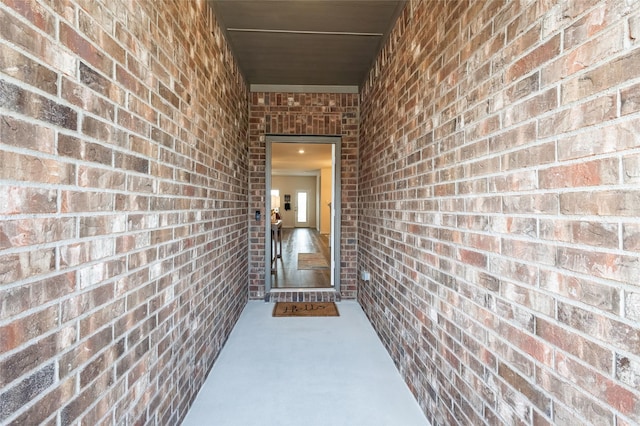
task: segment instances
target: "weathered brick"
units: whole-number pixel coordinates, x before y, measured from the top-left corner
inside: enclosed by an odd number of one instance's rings
[[[525,123],[518,127],[514,128],[495,136],[491,137],[489,146],[490,152],[501,152],[501,151],[528,143],[536,139],[537,132],[535,123]]]
[[[95,379],[100,375],[106,372],[108,374],[112,375],[112,371],[115,369],[114,364],[115,359],[119,354],[113,350],[110,350],[103,352],[86,365],[79,373],[80,381],[80,389],[87,387]]]
[[[640,146],[640,121],[636,120],[632,120],[613,125],[609,125],[602,127],[590,128],[579,134],[559,138],[558,143],[558,159],[562,160],[580,158],[600,154],[609,153]]]
[[[629,291],[625,293],[625,316],[632,320],[638,321],[640,318],[640,292],[635,292]]]
[[[123,90],[117,87],[117,85],[102,74],[83,62],[80,62],[79,66],[80,78],[80,82],[82,83],[92,90],[108,98],[117,104],[123,105],[125,101],[125,95]],[[70,88],[74,86],[69,85]],[[69,98],[73,99],[70,95]],[[105,73],[108,75],[111,73]]]
[[[548,193],[544,194],[521,195],[505,196],[502,199],[504,213],[508,214],[521,213],[540,213],[557,214],[559,210],[559,200],[557,195]]]
[[[640,183],[640,155],[632,155],[623,157],[623,172],[624,182],[630,184]]]
[[[0,394],[0,421],[6,420],[8,416],[22,407],[43,392],[55,382],[55,365],[52,363],[45,366],[30,376],[24,379],[19,383]]]
[[[517,80],[520,77],[539,67],[546,62],[560,53],[560,45],[561,39],[560,35],[556,35],[543,44],[537,47],[532,51],[508,67],[505,78],[509,82]]]
[[[0,80],[0,106],[14,112],[18,112],[46,122],[72,130],[77,130],[77,112],[66,106],[49,99],[8,82]]]
[[[530,285],[534,285],[537,280],[538,268],[531,266],[501,257],[502,258],[489,258],[489,271],[495,275],[499,276],[503,279],[510,279],[514,281]]]
[[[570,49],[581,44],[595,34],[601,31],[607,27],[606,22],[604,22],[605,14],[605,4],[599,5],[593,10],[564,30],[565,34],[565,45],[567,49]]]
[[[124,135],[121,135],[121,132],[111,123],[102,121],[89,116],[84,116],[82,124],[82,132],[86,135],[104,142],[112,142],[120,140],[124,140]]]
[[[45,159],[33,156],[25,155],[4,151],[0,151],[0,162],[3,166],[0,170],[0,179],[47,183],[48,184],[72,184],[75,180],[75,172],[74,167],[70,164],[49,159]]]
[[[126,307],[123,299],[119,299],[114,302],[105,306],[102,308],[94,312],[88,317],[80,320],[80,336],[83,338],[94,333],[99,329],[110,323],[125,312]]]
[[[78,29],[89,38],[93,45],[107,52],[110,58],[122,64],[125,64],[125,50],[109,35],[109,31],[105,32],[94,18],[103,18],[101,23],[111,24],[107,12],[100,15],[89,14],[80,9],[78,11]],[[102,12],[101,8],[97,7],[91,10],[92,12],[98,9]],[[83,7],[88,7],[86,3]]]
[[[144,158],[139,157],[120,153],[116,153],[114,157],[114,162],[115,166],[121,169],[133,171],[140,173],[145,173],[145,174],[149,172],[149,160]]]
[[[636,256],[621,255],[605,253],[591,252],[586,252],[580,249],[558,248],[558,265],[569,270],[585,273],[593,276],[605,278],[623,282],[637,282],[640,277],[640,259]]]
[[[177,97],[173,91],[160,82],[158,84],[158,92],[160,96],[168,102],[175,108],[179,108],[180,104],[179,98]]]
[[[500,192],[523,191],[535,189],[537,188],[537,177],[535,171],[520,171],[505,175],[493,176],[488,179],[488,187],[490,191],[496,192],[500,193]]]
[[[248,270],[245,256],[232,255],[234,261],[212,268],[210,261],[195,267],[192,259],[223,248],[205,240],[223,232],[234,237],[223,243],[230,253],[247,253],[241,230],[244,221],[226,217],[241,217],[247,194],[246,116],[248,112],[244,82],[229,55],[222,64],[221,46],[207,43],[211,31],[198,20],[212,17],[194,11],[202,5],[191,4],[181,12],[149,5],[120,8],[90,0],[78,5],[67,2],[20,2],[9,0],[0,6],[0,34],[6,42],[0,49],[0,69],[7,78],[0,83],[1,105],[6,114],[0,121],[0,180],[0,215],[19,215],[0,224],[0,251],[0,275],[0,285],[1,351],[0,362],[6,392],[47,363],[56,362],[56,382],[34,398],[14,403],[16,392],[3,407],[3,419],[10,424],[120,423],[135,419],[162,418],[167,407],[191,392],[180,377],[172,384],[161,378],[182,354],[163,349],[164,359],[153,374],[157,381],[150,387],[145,380],[148,356],[160,340],[171,349],[179,337],[182,346],[192,345],[205,366],[212,364],[222,342],[204,348],[193,327],[194,338],[168,334],[166,323],[157,340],[150,337],[156,319],[138,318],[118,331],[128,338],[114,341],[113,326],[126,312],[161,303],[153,278],[163,277],[162,291],[172,285],[173,274],[182,280],[181,288],[167,295],[166,306],[176,306],[174,298],[185,294],[186,276],[193,277],[195,285],[206,276],[240,289]],[[167,28],[157,29],[156,22],[166,13],[172,26],[176,19],[191,23],[170,38],[179,45],[194,39],[194,59],[166,55],[175,48],[165,44]],[[241,309],[234,290],[223,298],[214,298],[201,307],[232,303],[229,320],[214,326],[217,341],[224,338]],[[157,205],[170,210],[144,225],[144,232],[126,228],[129,210],[144,212]],[[115,362],[125,356],[126,343],[133,344],[133,363],[118,383],[113,382]],[[159,80],[165,87],[162,94],[184,110],[152,104],[149,90],[157,90]],[[204,56],[226,69],[222,74],[205,71]],[[151,203],[153,193],[161,187],[165,203]],[[349,122],[353,141],[357,132],[355,108]],[[214,216],[221,227],[200,227],[202,216],[212,223]],[[171,241],[160,250],[152,242],[152,236]],[[168,259],[149,269],[160,253]],[[211,115],[211,102],[225,106]],[[180,216],[174,208],[195,211]],[[158,163],[160,152],[160,147],[168,148]],[[155,385],[163,391],[162,405]],[[224,216],[212,212],[223,206]],[[57,267],[70,273],[55,273]],[[182,247],[189,250],[176,256]]]
[[[66,273],[32,283],[6,288],[0,291],[0,296],[2,296],[2,303],[0,303],[0,319],[7,319],[22,313],[31,308],[31,304],[42,305],[46,303],[69,294],[74,290],[75,286],[73,279],[73,274]]]
[[[104,235],[108,235],[125,232],[126,230],[126,215],[121,214],[119,215],[93,216],[81,217],[79,223],[79,234],[80,238]]]
[[[640,251],[640,225],[632,223],[628,223],[623,225],[623,249],[631,251]]]
[[[114,285],[111,283],[92,288],[88,291],[77,295],[65,300],[61,306],[61,319],[64,323],[70,321],[111,301],[114,296]]]
[[[568,164],[541,170],[538,172],[539,180],[539,187],[552,189],[557,188],[611,185],[618,183],[619,175],[618,159],[614,158],[607,158],[594,161]]]
[[[62,80],[62,89],[61,91],[63,99],[78,107],[82,108],[85,113],[91,113],[110,121],[113,121],[115,117],[115,106],[108,100],[98,95],[88,87],[64,77]]]
[[[7,116],[3,116],[0,122],[0,140],[5,144],[38,151],[50,154],[54,152],[55,139],[54,130],[29,123]]]
[[[503,363],[499,363],[498,371],[498,375],[503,378],[506,382],[519,392],[523,394],[527,399],[529,401],[533,402],[535,406],[548,415],[551,413],[551,399],[543,393],[516,372]]]
[[[30,278],[35,276],[49,273],[55,269],[55,249],[34,249],[29,252],[22,252],[14,254],[0,254],[0,282],[7,283],[11,283],[20,280]]]
[[[57,191],[53,189],[28,187],[24,186],[8,186],[0,185],[0,214],[4,215],[27,214],[50,214],[57,212]],[[0,236],[0,241],[4,238]]]
[[[607,348],[594,342],[581,337],[575,336],[571,331],[543,319],[537,317],[536,322],[536,334],[563,351],[568,353],[591,365],[603,374],[610,374],[612,369],[612,362],[614,354]]]
[[[55,36],[55,18],[51,15],[47,9],[43,8],[40,4],[33,2],[26,2],[19,0],[7,0],[3,3],[13,9],[38,28],[51,36]]]
[[[539,232],[540,238],[551,241],[560,241],[572,243],[590,245],[600,247],[617,248],[619,244],[618,239],[618,228],[617,224],[582,221],[566,221],[546,219],[541,219],[539,225]]]
[[[541,119],[539,125],[539,137],[545,137],[576,130],[596,124],[602,123],[615,118],[617,114],[617,95],[606,95],[586,102],[582,104],[570,107],[560,111],[546,118]]]
[[[570,327],[585,333],[589,335],[593,339],[613,345],[619,349],[628,352],[637,353],[640,343],[640,330],[625,323],[610,318],[590,310],[586,310],[563,302],[558,302],[558,320]]]
[[[514,301],[523,306],[532,310],[549,316],[553,316],[555,308],[555,302],[553,298],[535,289],[506,282],[502,282],[500,285],[500,294],[507,300]]]
[[[118,113],[118,124],[139,135],[144,137],[148,137],[149,133],[149,124],[145,121],[132,114],[125,110],[119,108]]]
[[[558,102],[556,89],[552,88],[527,100],[513,106],[506,107],[503,119],[504,125],[509,126],[534,118],[557,107]]]
[[[507,63],[518,57],[535,45],[540,42],[541,32],[541,24],[536,21],[531,28],[523,28],[523,24],[527,27],[531,26],[531,21],[527,20],[525,15],[520,15],[511,23],[507,27],[507,44],[503,52],[502,62],[503,61]]]
[[[63,191],[62,196],[62,212],[66,213],[75,212],[94,212],[109,211],[113,210],[114,204],[114,199],[113,194],[101,192],[87,192]]]
[[[621,115],[625,115],[635,113],[640,111],[640,95],[638,94],[640,91],[640,83],[620,91]]]
[[[112,150],[98,144],[90,143],[68,135],[59,135],[58,142],[58,154],[86,161],[95,162],[107,165],[112,165]]]
[[[519,80],[504,91],[504,103],[508,105],[513,103],[538,91],[540,87],[540,75],[538,71],[528,76]],[[557,96],[552,91],[548,91],[554,99]],[[494,107],[502,107],[497,105]]]
[[[632,358],[618,354],[616,356],[616,378],[633,389],[637,389],[640,388],[640,360],[636,358]]]
[[[574,78],[562,84],[561,88],[562,98],[562,103],[565,104],[599,93],[633,78],[634,74],[634,70],[640,67],[640,49],[634,49],[629,54],[619,57],[585,73],[581,74]]]
[[[543,165],[555,161],[555,143],[547,143],[547,144],[524,148],[519,150],[510,152],[504,155],[501,160],[501,170],[505,171],[538,165]]]
[[[640,192],[626,191],[605,190],[596,192],[573,192],[560,194],[560,207],[563,214],[593,215],[608,216],[638,216],[640,209]]]
[[[39,55],[43,53],[45,48],[52,49],[52,45],[45,36],[39,33],[32,27],[21,24],[21,22],[9,13],[5,8],[0,11],[0,36],[1,38],[22,48],[35,55]],[[19,5],[25,2],[15,1],[10,2],[16,7],[26,10],[30,8],[28,4]]]
[[[58,82],[58,76],[56,72],[45,66],[37,62],[32,60],[15,50],[6,45],[0,45],[0,71],[7,75],[38,88],[39,89],[53,95],[57,94]],[[32,3],[21,1],[17,3],[30,4]]]
[[[130,96],[128,102],[128,107],[130,111],[138,115],[148,122],[151,123],[158,123],[158,113],[150,104],[145,101],[141,100],[134,96]],[[155,145],[153,145],[156,149]]]
[[[15,320],[7,325],[0,327],[0,348],[4,353],[14,349],[23,344],[48,332],[55,328],[58,322],[58,306],[50,306],[32,314]]]
[[[541,78],[543,87],[554,84],[559,80],[572,75],[602,60],[613,56],[623,50],[624,30],[622,25],[618,25],[616,28],[598,37],[583,44],[552,62],[549,66],[543,69]],[[564,103],[572,101],[568,97]]]
[[[149,89],[138,79],[132,75],[121,66],[116,64],[116,81],[122,85],[126,89],[130,91],[135,94],[138,98],[145,99],[149,99]]]
[[[82,187],[101,188],[109,188],[115,190],[124,189],[125,183],[125,173],[122,171],[106,171],[102,169],[90,167],[80,166],[78,168],[78,186]]]
[[[59,26],[59,38],[61,43],[82,58],[105,74],[110,74],[113,64],[112,59],[104,54],[99,47],[92,44],[86,39],[81,36],[74,28],[63,22],[61,22]]]
[[[0,384],[5,390],[11,382],[48,361],[55,356],[61,348],[59,340],[56,335],[51,335],[42,339],[22,350],[8,357],[0,363]]]
[[[0,223],[0,249],[15,247],[19,247],[43,244],[47,242],[54,242],[75,237],[75,220],[71,219],[50,219],[24,219],[20,220],[4,221]]]
[[[572,299],[614,314],[619,314],[621,305],[621,291],[614,286],[602,284],[595,281],[583,278],[579,278],[552,271],[542,271],[540,277],[540,287],[548,290],[567,298]]]
[[[502,216],[492,217],[490,219],[490,230],[500,233],[507,234],[515,234],[526,235],[532,237],[537,237],[537,224],[536,219],[524,217],[500,215]]]
[[[75,392],[75,383],[73,379],[68,379],[61,383],[54,389],[47,392],[43,397],[38,400],[29,408],[12,421],[9,425],[14,426],[31,424],[46,425],[45,420],[55,412],[59,406],[64,404],[69,401]],[[51,425],[55,422],[55,417]]]
[[[554,424],[561,424],[568,425],[575,424],[585,418],[589,419],[591,423],[613,425],[613,418],[611,410],[607,409],[604,403],[580,389],[573,383],[548,370],[536,369],[536,375],[537,379],[543,389],[553,396],[556,402],[553,408],[553,414]]]
[[[502,239],[501,250],[503,255],[538,264],[554,265],[556,262],[556,252],[555,247],[547,244],[528,241],[508,239]]]
[[[558,365],[558,371],[577,385],[583,389],[626,415],[630,415],[636,420],[640,417],[639,402],[634,393],[619,385],[605,376],[599,374],[568,357],[559,356],[557,361]]]
[[[113,374],[105,373],[96,380],[93,386],[89,386],[79,394],[74,395],[70,402],[61,410],[60,415],[62,420],[62,424],[68,425],[73,423],[74,420],[80,416],[88,409],[91,404],[100,399],[101,394],[107,390],[114,383]]]

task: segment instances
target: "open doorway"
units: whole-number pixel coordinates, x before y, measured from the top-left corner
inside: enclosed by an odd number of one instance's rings
[[[266,268],[265,285],[266,293],[278,289],[321,289],[334,288],[339,292],[339,227],[333,225],[339,223],[340,189],[340,165],[336,158],[340,158],[340,137],[279,136],[269,135],[266,139],[267,158],[266,183],[268,197],[267,202],[267,212],[271,212],[271,219],[265,227],[265,264],[271,266]]]

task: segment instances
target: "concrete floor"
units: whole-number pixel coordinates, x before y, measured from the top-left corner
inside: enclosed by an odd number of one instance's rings
[[[272,318],[273,304],[254,300],[247,305],[183,423],[186,426],[289,426],[365,426],[423,426],[429,424],[357,302],[338,302],[340,317],[286,318]]]

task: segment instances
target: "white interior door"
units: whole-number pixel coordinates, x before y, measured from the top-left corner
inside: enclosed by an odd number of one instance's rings
[[[307,191],[296,191],[295,217],[295,227],[309,227],[309,199]]]

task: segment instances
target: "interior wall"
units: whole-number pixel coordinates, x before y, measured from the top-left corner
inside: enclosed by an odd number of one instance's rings
[[[249,212],[260,211],[264,213],[266,208],[266,135],[282,135],[341,136],[341,160],[342,212],[340,245],[341,249],[340,297],[353,299],[356,295],[356,233],[358,142],[359,98],[357,94],[251,92],[249,104]],[[249,226],[250,240],[249,255],[249,297],[253,299],[265,299],[265,253],[264,222],[251,220]],[[299,293],[302,298],[315,295],[307,293]]]
[[[317,192],[316,188],[317,176],[272,176],[272,180],[271,185],[272,189],[280,189],[281,206],[280,211],[283,227],[288,228],[294,228],[297,202],[296,196],[298,190],[306,190],[308,193],[308,223],[310,228],[315,228],[317,223],[316,206]],[[291,210],[287,211],[284,208],[285,203],[284,198],[285,193],[291,195]]]
[[[371,281],[360,283],[358,298],[432,424],[611,424],[640,424],[640,185],[640,73],[640,9],[634,1],[559,1],[411,1],[373,67],[362,91],[361,110],[358,228],[358,267],[371,273]]]
[[[0,334],[0,424],[179,424],[247,300],[248,91],[205,1],[6,1],[0,3]]]

